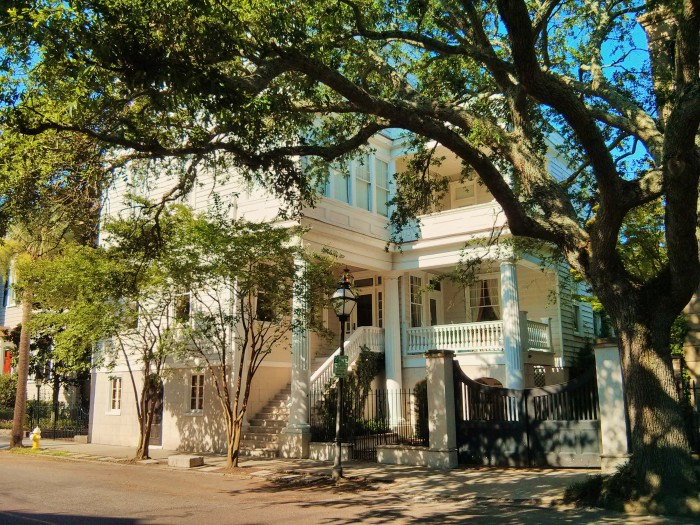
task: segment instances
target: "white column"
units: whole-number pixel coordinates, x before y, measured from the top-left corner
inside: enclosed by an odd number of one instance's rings
[[[601,438],[601,472],[606,473],[612,473],[620,465],[628,459],[628,424],[625,407],[623,380],[618,346],[616,340],[601,343],[594,346],[599,404],[599,414]]]
[[[306,305],[303,297],[296,293],[293,298],[293,323],[295,327],[292,332],[292,359],[291,382],[291,396],[288,423],[281,433],[280,448],[281,457],[292,458],[306,458],[309,454],[310,431],[309,418],[309,391],[310,381],[309,368],[310,362],[309,331],[305,323]],[[302,272],[298,271],[296,275],[300,276]]]
[[[500,266],[502,315],[503,325],[504,355],[506,364],[506,388],[522,389],[524,385],[524,378],[521,337],[521,327],[517,280],[515,263],[511,261],[501,261]]]
[[[458,461],[456,433],[455,399],[453,372],[453,362],[454,352],[448,351],[433,350],[426,353],[426,365],[428,400],[429,449],[426,453],[426,466],[437,468],[453,468],[457,466]]]
[[[392,390],[402,389],[401,335],[400,318],[399,289],[399,278],[393,277],[384,277],[384,316],[385,324],[384,328],[385,340],[385,362],[387,389]]]
[[[400,315],[399,292],[399,280],[397,276],[384,277],[384,292],[383,311],[385,348],[384,352],[386,377],[386,388],[390,391],[399,391],[402,387],[402,361]],[[399,396],[390,394],[389,411],[390,423],[394,425],[401,421],[402,416]]]

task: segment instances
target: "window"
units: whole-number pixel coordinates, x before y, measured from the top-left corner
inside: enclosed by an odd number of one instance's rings
[[[16,306],[16,299],[14,291],[13,275],[14,271],[13,270],[14,264],[12,263],[9,270],[5,280],[3,291],[3,303],[2,303],[4,307],[11,307]]]
[[[256,302],[256,312],[255,319],[262,321],[271,322],[275,320],[275,315],[274,306],[270,298],[267,294],[262,291],[258,291]]]
[[[418,327],[422,326],[422,309],[423,305],[422,298],[422,279],[415,276],[410,276],[410,305],[411,327]]]
[[[181,324],[185,324],[189,323],[190,319],[191,309],[191,293],[187,293],[175,297],[174,312],[175,321]]]
[[[384,216],[389,216],[388,202],[390,197],[389,186],[388,164],[376,158],[375,163],[376,200],[377,213]]]
[[[120,377],[116,377],[111,379],[110,384],[110,412],[119,412],[121,408],[122,379]]]
[[[377,292],[377,324],[379,328],[383,328],[383,292]]]
[[[579,304],[574,304],[573,309],[573,327],[575,333],[581,333],[581,308]]]
[[[356,197],[356,206],[365,210],[371,211],[372,207],[371,205],[372,191],[370,175],[369,156],[365,156],[360,160],[355,163]]]
[[[489,279],[478,279],[470,288],[470,298],[471,318],[473,322],[494,321],[500,319],[500,296],[497,277]]]
[[[465,181],[451,183],[451,191],[452,207],[456,208],[476,204],[476,183],[472,180],[463,180]]]
[[[198,413],[203,411],[204,378],[204,373],[191,374],[191,381],[189,411],[193,413]]]
[[[350,183],[351,179],[344,173],[333,168],[331,171],[331,178],[333,186],[333,199],[345,203],[350,204]]]

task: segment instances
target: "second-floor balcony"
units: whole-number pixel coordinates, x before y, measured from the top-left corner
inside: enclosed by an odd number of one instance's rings
[[[463,354],[483,352],[504,352],[503,321],[495,321],[464,323],[412,328],[408,329],[408,342],[405,354],[410,355],[421,355],[429,350],[450,350],[458,354]],[[550,326],[546,323],[530,320],[523,320],[526,324],[526,330],[522,328],[521,346],[522,350],[552,352],[551,334]]]

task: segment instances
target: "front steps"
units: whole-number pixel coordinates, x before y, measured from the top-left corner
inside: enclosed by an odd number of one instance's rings
[[[289,416],[289,403],[291,392],[291,383],[276,394],[254,418],[250,419],[247,431],[243,433],[240,448],[240,456],[272,458],[278,457],[279,435],[282,429],[286,427]]]

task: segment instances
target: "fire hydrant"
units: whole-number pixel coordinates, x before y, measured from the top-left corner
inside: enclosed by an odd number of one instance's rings
[[[38,426],[31,432],[32,449],[40,449],[41,430]]]

